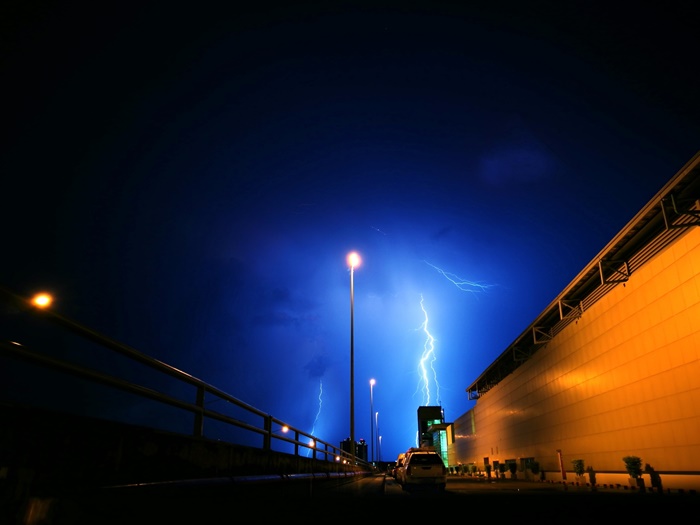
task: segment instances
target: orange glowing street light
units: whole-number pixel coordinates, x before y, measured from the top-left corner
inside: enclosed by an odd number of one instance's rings
[[[45,308],[49,307],[52,303],[53,299],[51,295],[47,293],[38,293],[31,299],[31,303],[35,306],[39,308]]]

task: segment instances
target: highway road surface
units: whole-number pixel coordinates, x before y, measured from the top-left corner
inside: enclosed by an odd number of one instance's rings
[[[392,477],[383,475],[325,481],[303,478],[285,481],[216,479],[160,484],[102,488],[74,493],[69,490],[59,496],[35,500],[28,520],[26,509],[16,522],[28,525],[102,525],[179,524],[207,525],[251,523],[345,523],[349,520],[390,520],[392,525],[413,525],[455,521],[467,523],[475,519],[489,519],[495,522],[589,523],[618,519],[653,523],[658,520],[694,515],[700,507],[700,497],[696,494],[677,494],[639,493],[621,489],[596,489],[539,482],[511,480],[487,480],[464,477],[449,477],[445,492],[426,490],[406,492]]]

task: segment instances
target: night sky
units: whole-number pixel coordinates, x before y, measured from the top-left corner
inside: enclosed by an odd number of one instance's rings
[[[474,406],[464,391],[700,148],[699,34],[691,2],[637,3],[631,11],[605,2],[398,2],[394,4],[345,2],[249,2],[257,7],[235,8],[204,2],[90,3],[11,1],[2,6],[2,231],[1,284],[21,295],[50,290],[59,313],[195,376],[252,405],[334,444],[349,436],[350,275],[345,256],[354,249],[363,259],[354,273],[355,437],[370,440],[370,378],[385,460],[415,444],[417,406],[442,405],[450,422]]]

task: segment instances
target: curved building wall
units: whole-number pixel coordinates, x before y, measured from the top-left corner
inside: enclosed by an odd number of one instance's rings
[[[700,227],[691,227],[687,232],[633,273],[625,284],[617,285],[520,366],[477,400],[475,407],[454,422],[454,442],[450,456],[450,465],[475,464],[483,471],[486,462],[516,460],[519,466],[518,477],[533,477],[525,466],[527,457],[538,462],[548,480],[573,480],[572,460],[580,459],[595,472],[595,483],[629,484],[622,457],[630,455],[641,457],[643,466],[648,464],[661,478],[664,490],[700,490]],[[651,486],[649,475],[645,474],[647,486]]]

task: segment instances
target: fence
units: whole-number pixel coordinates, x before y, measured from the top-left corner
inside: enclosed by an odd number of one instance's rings
[[[207,436],[233,444],[256,447],[267,452],[279,452],[347,466],[352,469],[369,469],[367,462],[325,441],[256,408],[197,378],[77,323],[48,308],[35,307],[32,301],[0,287],[0,330],[12,338],[0,341],[1,368],[3,372],[2,401],[27,403],[31,405],[149,426],[195,437]],[[138,416],[128,408],[139,403]],[[25,363],[10,367],[8,359]],[[72,382],[67,380],[68,375],[78,380]]]

